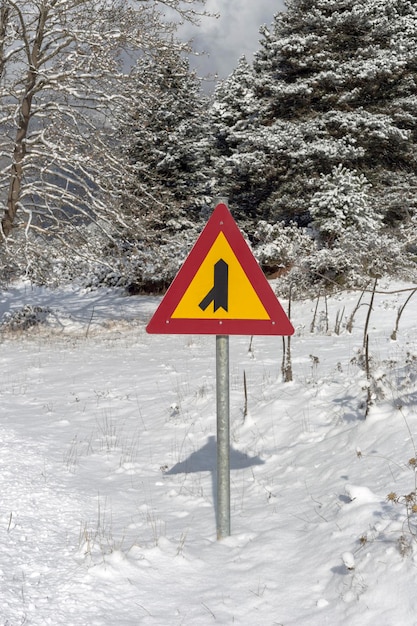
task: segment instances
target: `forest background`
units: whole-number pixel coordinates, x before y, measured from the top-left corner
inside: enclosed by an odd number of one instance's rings
[[[227,197],[229,206],[267,276],[281,276],[280,290],[297,296],[323,288],[361,287],[382,274],[415,281],[417,254],[416,222],[417,56],[417,5],[408,0],[369,0],[366,4],[353,0],[290,0],[269,26],[260,26],[260,45],[250,62],[243,56],[231,74],[209,95],[196,71],[189,68],[193,45],[181,38],[185,25],[207,18],[204,3],[194,0],[99,0],[1,0],[0,5],[0,176],[2,282],[25,276],[39,284],[60,284],[81,278],[87,286],[104,285],[124,287],[129,293],[160,293],[170,283],[208,217],[217,197]]]

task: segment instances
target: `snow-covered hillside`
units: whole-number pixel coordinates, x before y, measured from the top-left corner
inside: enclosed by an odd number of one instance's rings
[[[282,339],[255,336],[249,351],[250,337],[231,337],[231,481],[232,537],[216,542],[214,482],[215,452],[215,341],[213,336],[150,336],[144,326],[155,308],[158,298],[125,298],[113,291],[34,290],[22,284],[1,293],[0,313],[7,322],[1,331],[0,430],[0,625],[125,626],[204,626],[212,624],[316,626],[414,626],[417,622],[416,468],[417,422],[417,345],[414,295],[401,316],[396,340],[391,339],[399,307],[408,297],[407,285],[384,285],[380,282],[369,324],[369,374],[364,367],[362,345],[370,293],[364,295],[349,334],[345,328],[361,293],[346,293],[319,302],[313,329],[314,301],[292,303],[292,319],[296,332],[291,341],[294,382],[281,382]],[[21,331],[16,314],[25,304],[42,308],[36,312],[42,323]],[[245,418],[244,371],[247,379],[248,413]]]

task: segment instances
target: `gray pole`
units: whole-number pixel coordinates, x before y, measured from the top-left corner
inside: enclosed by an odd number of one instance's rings
[[[229,407],[230,403],[229,396],[229,337],[225,335],[218,335],[216,338],[216,384],[217,416],[217,538],[218,540],[230,535],[230,426]]]

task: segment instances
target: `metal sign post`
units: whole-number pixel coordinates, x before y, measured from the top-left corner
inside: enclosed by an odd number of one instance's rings
[[[227,199],[220,199],[210,218],[151,319],[146,327],[147,333],[176,334],[207,334],[216,335],[217,448],[217,538],[221,539],[230,535],[230,454],[229,335],[293,335],[294,329],[246,242],[227,206]]]
[[[217,539],[221,539],[231,534],[230,522],[230,421],[229,376],[229,336],[225,335],[218,335],[216,338],[216,390],[217,420]]]

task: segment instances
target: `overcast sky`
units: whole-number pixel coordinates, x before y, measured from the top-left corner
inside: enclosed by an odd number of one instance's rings
[[[193,29],[187,26],[186,37],[194,39],[194,49],[209,52],[209,57],[194,60],[193,63],[203,75],[210,73],[217,73],[220,78],[224,78],[230,74],[236,66],[239,58],[244,55],[251,61],[253,53],[259,48],[259,29],[262,24],[271,25],[274,14],[284,9],[284,0],[207,0],[206,9],[211,12],[220,14],[220,18],[203,18],[200,27]]]

